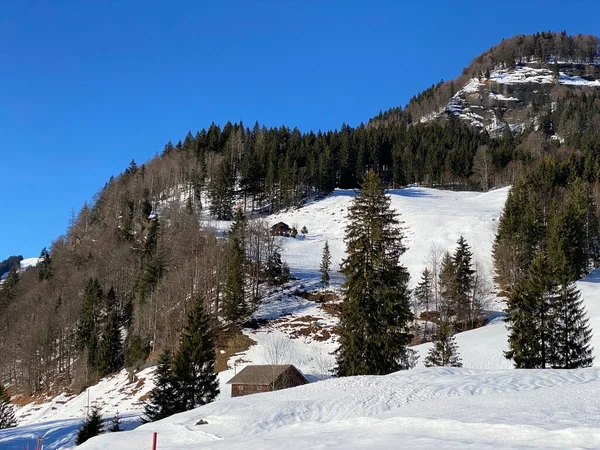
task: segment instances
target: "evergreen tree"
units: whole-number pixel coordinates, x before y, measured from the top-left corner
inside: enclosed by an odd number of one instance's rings
[[[48,279],[52,277],[52,262],[51,257],[46,247],[44,247],[41,252],[39,261],[37,265],[38,275],[38,279],[41,281]]]
[[[111,425],[109,429],[110,432],[118,432],[122,431],[121,424],[121,419],[119,414],[117,410],[111,424]]]
[[[433,289],[432,274],[426,266],[422,273],[421,281],[417,285],[414,290],[414,295],[420,308],[426,313],[425,316],[424,339],[428,341],[429,337],[428,315],[433,299]]]
[[[205,311],[202,298],[196,298],[195,304],[189,313],[187,323],[182,333],[180,345],[174,357],[173,364],[173,376],[175,380],[178,400],[182,402],[184,410],[189,410],[214,401],[219,392],[219,387],[214,367],[215,363],[215,349],[211,338],[210,319]]]
[[[548,368],[553,360],[554,347],[552,338],[553,328],[551,309],[553,297],[556,293],[556,284],[551,280],[549,265],[544,254],[540,252],[534,259],[529,270],[527,277],[516,286],[509,298],[507,304],[507,317],[509,333],[509,349],[505,354],[506,358],[513,360],[516,368]]]
[[[223,313],[225,318],[230,321],[236,323],[245,318],[248,313],[248,309],[245,298],[245,269],[246,263],[245,236],[247,224],[246,219],[241,209],[237,209],[234,222],[229,233],[227,269],[224,290]]]
[[[78,432],[76,440],[76,445],[80,445],[93,437],[97,436],[103,431],[102,426],[102,418],[99,407],[93,406],[90,412]]]
[[[103,293],[99,282],[97,278],[90,278],[85,288],[80,315],[77,328],[77,344],[80,349],[87,349],[88,353],[88,367],[96,367],[98,348],[98,336],[100,331],[101,319],[100,315],[102,303]]]
[[[182,404],[179,399],[175,381],[172,370],[172,357],[170,351],[164,351],[159,358],[156,371],[155,386],[150,393],[148,402],[145,404],[143,422],[150,422],[160,420],[174,414],[185,411]]]
[[[14,407],[11,402],[10,396],[8,394],[4,386],[0,383],[0,429],[4,429],[14,427],[17,425],[14,412]]]
[[[472,304],[472,292],[475,272],[472,267],[472,253],[469,246],[463,236],[460,237],[457,243],[458,246],[453,255],[453,261],[456,279],[456,291],[453,296],[455,304],[454,309],[456,313],[458,322],[460,323],[463,329],[474,322]]]
[[[109,312],[104,325],[99,345],[96,366],[100,376],[104,376],[116,371],[122,367],[123,363],[123,348],[121,340],[121,331],[120,322],[117,309],[113,307]]]
[[[265,277],[267,282],[272,285],[281,285],[287,283],[289,280],[290,273],[289,268],[286,263],[281,260],[281,255],[278,251],[274,251],[268,258],[264,272]]]
[[[397,215],[390,207],[390,198],[385,195],[380,177],[372,171],[368,171],[360,193],[349,209],[346,231],[347,258],[341,267],[346,279],[344,287],[345,300],[342,306],[340,325],[340,345],[337,351],[337,373],[341,376],[372,374],[385,374],[406,368],[407,348],[412,336],[408,332],[408,325],[412,318],[409,303],[408,272],[398,261],[406,249],[403,243],[403,235]]]
[[[580,293],[573,283],[564,283],[552,303],[552,313],[553,325],[552,329],[553,353],[552,367],[569,369],[585,367],[590,367],[593,362],[592,350],[590,343],[592,332],[589,326]]]
[[[209,185],[209,196],[211,201],[210,210],[211,214],[215,216],[219,220],[231,220],[233,215],[232,206],[234,193],[233,189],[234,185],[232,169],[229,159],[229,155],[225,155],[217,167],[216,173],[211,179]]]
[[[331,256],[329,248],[328,241],[326,241],[323,250],[322,258],[320,266],[321,279],[321,283],[328,286],[330,281],[330,276],[329,274],[331,262]]]
[[[450,254],[446,252],[442,258],[440,266],[439,289],[441,300],[441,314],[444,321],[448,321],[456,314],[455,307],[458,302],[457,296],[459,285],[456,268],[453,260]]]
[[[426,367],[438,366],[457,367],[462,367],[461,359],[460,359],[456,342],[454,337],[448,324],[445,323],[438,326],[434,343],[434,346],[430,349],[427,357],[425,358],[424,363]]]
[[[13,266],[10,270],[7,276],[4,280],[0,287],[0,313],[10,304],[14,301],[17,295],[17,289],[19,282],[19,276],[17,266]]]

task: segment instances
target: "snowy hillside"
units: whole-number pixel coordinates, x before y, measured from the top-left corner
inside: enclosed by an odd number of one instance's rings
[[[600,398],[600,368],[571,371],[515,371],[501,353],[506,349],[506,329],[500,314],[484,327],[456,335],[464,369],[424,369],[421,362],[431,344],[415,346],[421,357],[420,366],[412,371],[380,377],[329,378],[335,361],[332,351],[337,347],[334,330],[337,320],[334,310],[301,296],[320,287],[318,268],[324,241],[329,241],[335,268],[343,258],[345,218],[355,192],[337,190],[331,196],[303,207],[268,217],[269,224],[281,221],[298,228],[308,227],[307,236],[296,238],[280,238],[284,256],[296,281],[268,293],[254,317],[256,325],[243,331],[255,344],[228,359],[229,369],[220,373],[221,395],[216,403],[126,432],[102,436],[85,443],[83,449],[148,449],[153,430],[159,433],[159,449],[224,448],[354,448],[398,448],[449,448],[469,444],[477,448],[491,448],[600,446],[599,429],[595,429],[600,413],[595,406]],[[444,191],[414,187],[390,192],[393,207],[402,215],[408,248],[402,260],[411,273],[411,286],[417,282],[433,243],[450,252],[461,234],[473,248],[474,260],[489,278],[492,274],[491,250],[497,223],[509,189],[502,189],[485,193]],[[87,392],[75,397],[62,396],[42,404],[26,406],[18,412],[22,426],[0,433],[0,449],[20,449],[37,436],[46,436],[44,449],[72,448],[74,435],[87,406]],[[227,381],[246,364],[293,363],[316,383],[284,391],[231,400]],[[90,404],[96,399],[108,421],[118,409],[128,428],[135,427],[142,409],[141,398],[152,388],[151,368],[131,384],[125,371],[90,389]],[[600,350],[600,270],[579,282],[595,334],[592,344]],[[338,290],[343,278],[334,273],[332,289]],[[494,303],[495,309],[502,310],[502,303]],[[209,424],[196,425],[201,418]]]
[[[102,435],[81,446],[81,450],[132,450],[149,448],[153,432],[158,432],[158,448],[162,450],[209,449],[304,449],[461,448],[465,446],[482,449],[537,447],[542,448],[597,448],[600,444],[600,409],[596,406],[600,400],[600,369],[571,370],[483,371],[464,369],[432,368],[400,372],[386,376],[369,376],[327,380],[287,390],[221,401],[141,427],[131,432]],[[206,424],[197,424],[202,419]]]

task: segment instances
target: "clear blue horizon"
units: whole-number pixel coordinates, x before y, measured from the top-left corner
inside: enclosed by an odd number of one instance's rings
[[[0,20],[0,52],[5,67],[0,74],[0,140],[2,147],[0,178],[3,188],[0,197],[0,260],[14,254],[33,257],[65,231],[72,211],[77,212],[109,179],[123,171],[132,158],[140,164],[160,152],[167,141],[176,142],[186,134],[211,125],[242,121],[250,127],[255,121],[268,126],[298,126],[302,131],[336,129],[344,122],[354,127],[382,110],[406,104],[411,97],[441,79],[452,79],[479,54],[509,36],[547,30],[565,30],[570,34],[600,34],[595,2],[507,1],[489,6],[473,1],[394,2],[314,1],[205,2],[181,1],[165,3],[154,1],[67,1],[3,2]]]

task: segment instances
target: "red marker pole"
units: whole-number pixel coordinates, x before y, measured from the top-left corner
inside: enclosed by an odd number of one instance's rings
[[[157,448],[157,434],[155,431],[153,434],[153,439],[152,450],[156,450]]]

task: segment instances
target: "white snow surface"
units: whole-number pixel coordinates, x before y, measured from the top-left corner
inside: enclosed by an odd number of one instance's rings
[[[544,68],[536,68],[525,66],[518,66],[513,69],[498,69],[493,71],[490,75],[490,80],[502,84],[517,84],[528,83],[549,84],[554,83],[554,75],[551,70]],[[594,87],[600,87],[600,80],[588,80],[581,77],[567,75],[559,71],[558,84]]]
[[[150,448],[153,432],[158,432],[158,448],[162,450],[211,449],[374,449],[399,448],[432,449],[465,447],[483,449],[514,448],[592,448],[600,446],[600,407],[600,369],[484,371],[469,369],[431,368],[400,372],[386,376],[368,376],[326,380],[287,390],[219,401],[160,421],[142,426],[131,432],[100,435],[81,446],[81,450],[130,450]],[[201,419],[208,424],[197,425]]]
[[[508,333],[499,311],[485,327],[456,335],[464,369],[422,368],[422,362],[431,344],[415,346],[421,357],[417,369],[379,377],[330,378],[329,371],[334,365],[335,336],[319,338],[319,333],[330,332],[338,321],[318,304],[295,295],[297,290],[308,291],[320,288],[318,269],[325,240],[329,241],[335,270],[344,257],[344,231],[348,207],[357,193],[338,189],[330,197],[268,217],[269,224],[283,221],[292,226],[309,228],[306,237],[281,239],[283,257],[297,281],[265,293],[265,300],[253,318],[267,321],[257,329],[243,330],[257,344],[228,360],[230,369],[219,374],[221,393],[217,401],[209,405],[122,433],[102,435],[83,445],[81,449],[149,449],[153,431],[158,433],[158,449],[235,448],[279,449],[283,447],[328,449],[373,448],[547,448],[600,447],[600,369],[525,371],[512,369],[512,363],[503,357]],[[391,203],[404,222],[407,250],[401,260],[411,273],[411,287],[417,283],[431,245],[435,244],[450,252],[461,234],[471,246],[477,265],[489,278],[492,274],[491,247],[508,188],[483,193],[446,191],[417,187],[390,191]],[[0,449],[19,449],[45,435],[45,449],[71,449],[87,403],[87,392],[76,397],[60,396],[42,403],[29,405],[19,410],[20,427],[0,432]],[[230,398],[228,380],[246,364],[266,364],[293,363],[313,382],[307,386],[240,398]],[[142,407],[140,398],[152,388],[152,368],[137,375],[141,381],[128,383],[126,371],[108,378],[90,389],[91,403],[96,399],[108,421],[118,408],[127,429],[137,426]],[[600,350],[600,269],[579,283],[594,333],[592,345]],[[339,273],[332,271],[332,290],[338,290],[343,280]],[[306,335],[297,331],[308,325],[314,330]],[[214,224],[224,231],[228,226],[225,222]],[[504,306],[497,302],[494,308],[500,311]],[[201,418],[209,424],[196,425]]]

